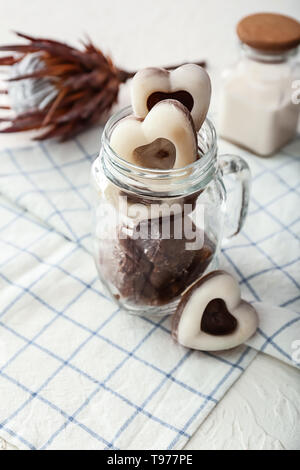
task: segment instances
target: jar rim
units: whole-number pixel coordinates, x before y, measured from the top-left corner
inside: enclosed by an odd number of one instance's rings
[[[132,106],[127,106],[110,117],[105,126],[103,131],[101,140],[102,146],[100,153],[102,156],[102,165],[105,167],[112,182],[116,183],[111,175],[114,173],[117,180],[116,173],[121,174],[128,180],[127,189],[135,191],[131,186],[135,186],[134,180],[138,179],[141,185],[141,182],[148,183],[156,181],[165,183],[165,188],[168,183],[173,185],[171,192],[178,193],[186,192],[184,186],[188,185],[193,192],[207,185],[216,172],[217,141],[215,128],[210,119],[206,118],[200,130],[197,134],[198,139],[198,143],[207,144],[206,152],[200,146],[201,158],[190,164],[182,168],[170,169],[152,169],[144,168],[129,162],[116,153],[110,146],[110,135],[115,125],[123,118],[132,113]],[[147,191],[140,190],[145,195]],[[151,192],[157,192],[152,188]],[[166,188],[163,192],[168,190]]]
[[[207,153],[203,154],[201,158],[181,168],[171,169],[153,169],[141,167],[132,163],[128,162],[114,151],[110,145],[109,140],[109,132],[113,125],[126,116],[132,112],[132,106],[126,106],[116,113],[111,116],[106,123],[103,132],[101,140],[105,150],[109,152],[113,157],[117,161],[121,164],[123,163],[126,167],[130,168],[139,172],[144,171],[150,174],[159,174],[163,175],[180,173],[182,170],[191,168],[195,166],[201,166],[201,163],[203,163],[203,157],[206,157],[207,154],[213,154],[216,148],[216,131],[214,126],[209,118],[206,118],[203,125],[207,125],[211,133],[212,141],[212,146]]]

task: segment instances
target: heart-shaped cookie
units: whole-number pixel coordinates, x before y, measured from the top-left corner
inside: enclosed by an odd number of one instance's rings
[[[197,132],[203,123],[207,114],[210,102],[211,92],[211,84],[210,79],[206,71],[201,67],[194,64],[186,64],[170,72],[161,68],[145,68],[136,73],[132,81],[131,88],[131,100],[134,112],[139,117],[144,118],[157,102],[167,99],[173,99],[182,103],[190,112]]]
[[[174,100],[165,100],[156,104],[143,120],[134,116],[129,116],[119,121],[112,133],[110,140],[110,146],[119,156],[136,165],[146,168],[168,169],[184,167],[197,159],[197,139],[195,129],[189,113],[184,105]]]
[[[199,280],[189,288],[184,293],[173,318],[172,331],[173,336],[181,345],[194,349],[212,351],[230,349],[243,343],[256,332],[258,324],[258,318],[255,309],[248,303],[241,299],[239,284],[230,274],[224,271],[215,271],[208,274]]]

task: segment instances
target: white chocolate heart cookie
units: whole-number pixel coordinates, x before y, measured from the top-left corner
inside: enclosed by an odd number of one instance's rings
[[[203,68],[194,64],[186,64],[170,72],[161,68],[145,68],[136,73],[132,81],[131,88],[131,100],[134,112],[139,117],[144,118],[153,107],[157,103],[165,99],[175,99],[182,103],[190,111],[196,130],[200,129],[206,117],[210,102],[211,92],[211,84],[209,76]]]
[[[230,274],[224,271],[215,271],[208,274],[199,280],[189,288],[184,293],[173,318],[172,331],[172,336],[182,345],[194,349],[208,351],[226,350],[237,346],[243,343],[255,333],[258,325],[258,318],[255,309],[248,303],[241,299],[239,284]]]
[[[170,169],[184,167],[194,162],[197,158],[197,139],[195,129],[189,113],[184,105],[175,100],[165,100],[156,104],[148,114],[144,120],[133,116],[126,117],[117,124],[112,133],[110,140],[110,146],[118,155],[133,164],[146,168]],[[165,141],[169,142],[168,147]]]

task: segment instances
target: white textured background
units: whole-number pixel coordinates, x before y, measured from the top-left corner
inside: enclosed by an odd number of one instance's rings
[[[14,42],[13,30],[52,37],[74,43],[86,33],[105,52],[111,55],[116,64],[129,70],[151,65],[163,65],[185,61],[207,60],[213,83],[212,111],[217,111],[219,74],[224,66],[235,60],[237,53],[237,43],[234,28],[238,19],[249,13],[259,11],[275,11],[291,15],[300,20],[300,0],[150,0],[0,0],[0,43]],[[299,399],[299,371],[266,356],[260,354],[211,414],[188,444],[188,449],[300,449],[300,416],[295,404]],[[0,136],[0,148],[9,145],[22,145],[29,137],[21,135],[17,136]],[[0,449],[10,446],[0,440]],[[126,100],[127,92],[126,88],[122,92],[122,99]]]

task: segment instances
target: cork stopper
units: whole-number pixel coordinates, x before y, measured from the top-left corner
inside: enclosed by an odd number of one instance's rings
[[[289,50],[296,47],[300,44],[300,23],[296,20],[290,17],[284,15],[271,13],[257,13],[245,17],[237,24],[237,33],[240,40],[249,46],[258,50],[268,52],[280,52]]]

